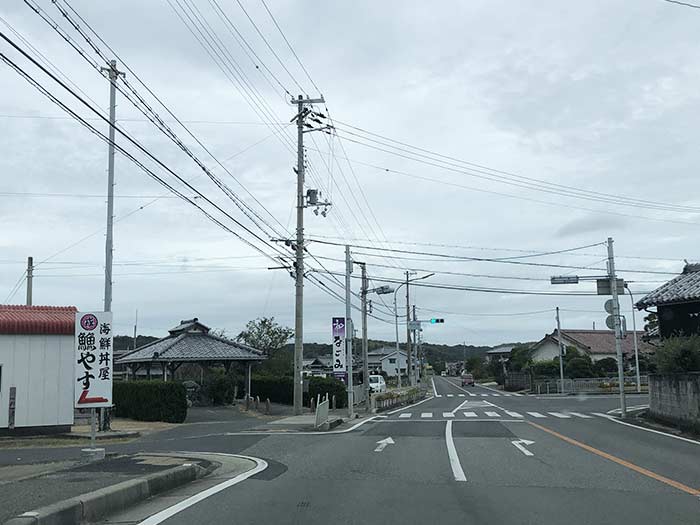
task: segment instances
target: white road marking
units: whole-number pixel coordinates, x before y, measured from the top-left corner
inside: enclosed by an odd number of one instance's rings
[[[385,439],[377,441],[377,446],[374,450],[374,452],[382,452],[387,445],[391,445],[395,444],[395,443],[391,437],[390,437],[385,438]]]
[[[512,394],[510,393],[504,393],[501,395],[508,397],[512,396]]]
[[[157,513],[143,521],[138,525],[158,525],[169,518],[209,497],[237,484],[266,469],[268,466],[267,462],[261,459],[253,457],[235,454],[215,453],[209,453],[246,459],[256,462],[256,466],[250,470],[207,489],[181,501],[172,506]]]
[[[459,396],[457,397],[465,397],[465,394],[461,393],[457,395]]]
[[[490,395],[488,394],[481,394],[481,397],[487,397]]]
[[[434,378],[431,378],[431,380],[433,391],[435,397],[438,397],[438,392],[437,392],[434,380]]]
[[[404,407],[401,407],[397,409],[387,412],[388,416],[393,414],[413,407],[423,403],[433,398],[425,398],[425,399]]]
[[[661,431],[639,426],[625,422],[610,416],[606,414],[598,413],[592,413],[595,415],[616,423],[634,428],[640,430],[649,432],[661,435],[683,441],[696,445],[700,445],[700,441],[694,440],[680,436],[678,436]]]
[[[442,418],[451,418],[455,417],[455,414],[451,412],[443,412],[442,416],[444,417]]]
[[[433,417],[433,413],[431,412],[424,412],[422,413],[421,414],[421,418],[431,418]]]
[[[408,412],[404,412],[399,415],[399,418],[410,418],[412,417],[412,413]]]
[[[528,456],[535,456],[532,452],[526,449],[525,446],[534,444],[536,442],[529,440],[524,439],[515,440],[511,441],[513,445],[525,455]]]
[[[502,394],[493,393],[495,394],[490,394],[493,396],[498,397]]]
[[[454,394],[447,394],[447,397],[454,397]]]
[[[500,417],[500,415],[498,413],[490,411],[486,411],[485,414],[489,417]]]
[[[466,482],[466,477],[460,463],[459,458],[454,443],[452,435],[452,421],[450,420],[446,422],[445,436],[447,449],[450,463],[455,481],[462,482]]]
[[[548,412],[548,414],[552,415],[558,418],[569,418],[572,416],[569,416],[569,415],[557,412]]]
[[[516,393],[512,393],[513,397],[514,396],[522,397],[524,395],[522,394]]]
[[[594,418],[592,416],[576,412],[569,412],[567,413],[577,417],[586,419],[590,419]]]
[[[538,412],[527,412],[527,414],[532,416],[536,418],[545,418],[548,417]]]
[[[505,413],[513,417],[521,418],[523,417],[521,413],[505,410]]]
[[[467,394],[472,397],[475,397],[476,395],[476,394],[469,392]]]
[[[464,416],[469,418],[470,417],[477,417],[477,414],[474,412],[463,412]]]

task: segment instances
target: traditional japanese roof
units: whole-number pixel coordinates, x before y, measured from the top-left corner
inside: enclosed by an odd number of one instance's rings
[[[497,346],[492,349],[487,351],[486,354],[492,354],[490,355],[499,354],[510,354],[513,348],[519,345],[513,344],[503,344]]]
[[[665,304],[688,302],[700,301],[700,264],[686,264],[681,275],[674,278],[650,293],[637,302],[635,306],[639,309]]]
[[[181,321],[178,326],[170,330],[168,336],[138,348],[116,360],[119,364],[158,362],[255,361],[261,361],[266,359],[262,352],[247,345],[222,337],[211,334],[209,328],[195,319]]]
[[[616,353],[615,344],[615,334],[613,330],[604,330],[568,329],[562,331],[562,339],[564,344],[574,346],[592,355],[601,354],[609,354],[613,355]],[[634,340],[633,333],[629,331],[627,337],[621,340],[622,351],[624,354],[634,353]],[[642,340],[642,336],[644,332],[637,331],[639,353],[647,353],[654,352],[655,348]],[[552,334],[548,334],[531,348],[535,350],[541,346],[545,341],[550,340],[558,344],[556,329]]]
[[[26,334],[49,335],[74,335],[75,329],[75,315],[78,309],[74,306],[35,306],[13,305],[0,305],[0,334]]]

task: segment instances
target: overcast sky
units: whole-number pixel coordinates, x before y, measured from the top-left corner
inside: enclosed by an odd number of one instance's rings
[[[700,157],[696,142],[700,110],[700,11],[659,0],[594,1],[342,2],[267,0],[267,5],[325,99],[338,127],[338,139],[319,132],[306,134],[308,160],[314,169],[305,182],[334,203],[326,219],[306,211],[306,233],[316,239],[364,246],[485,258],[503,258],[595,245],[575,252],[516,260],[593,268],[589,270],[443,259],[395,252],[401,259],[372,256],[367,248],[353,247],[354,259],[366,262],[374,286],[402,277],[406,268],[442,273],[421,282],[475,287],[552,292],[594,292],[594,283],[554,287],[547,282],[552,274],[597,275],[605,266],[605,238],[614,237],[619,272],[635,293],[650,291],[683,269],[683,259],[697,260],[698,212],[696,172]],[[34,303],[102,309],[107,145],[71,119],[56,107],[4,63],[0,65],[0,303],[9,295],[31,256],[35,259]],[[284,270],[267,270],[276,264],[211,222],[191,205],[174,197],[119,153],[116,158],[114,313],[118,333],[131,333],[137,308],[140,334],[162,335],[182,319],[193,317],[235,336],[249,319],[273,315],[281,324],[294,325],[294,282]],[[70,4],[235,177],[237,183],[179,127],[172,128],[222,181],[281,231],[239,182],[283,225],[293,232],[296,153],[262,120],[242,90],[213,61],[175,13],[186,7],[184,0],[99,2],[71,0]],[[424,339],[430,342],[487,344],[538,339],[555,327],[554,307],[561,306],[563,328],[604,327],[603,296],[544,296],[411,287],[420,318],[445,317],[445,324],[424,328]],[[221,42],[221,53],[235,61],[273,121],[286,124],[296,115],[284,91],[319,96],[259,0],[240,1],[280,60],[276,59],[236,1],[194,1]],[[108,107],[109,84],[21,0],[9,0],[0,7],[1,18],[104,110]],[[259,235],[264,236],[190,159],[118,93],[117,115],[122,127],[173,170]],[[307,282],[305,289],[305,341],[330,342],[332,316],[344,315],[344,305]],[[349,125],[456,159],[440,167],[385,153]],[[86,118],[95,116],[2,40],[0,50]],[[49,0],[36,1],[95,61],[99,59]],[[675,205],[672,210],[600,202],[600,194]],[[316,256],[342,260],[344,247],[311,242],[308,250]],[[512,176],[457,163],[458,159],[538,181],[514,186],[493,179]],[[394,323],[370,319],[370,338],[394,339]],[[374,313],[391,322],[392,296],[373,296]],[[165,119],[167,113],[129,73],[126,77]],[[318,258],[310,266],[343,272],[343,262]],[[245,42],[241,47],[215,6],[219,5]],[[145,161],[161,177],[183,189],[165,170]],[[0,20],[0,30],[29,51],[28,47]],[[23,283],[8,302],[23,303],[26,291]],[[344,291],[326,275],[315,274],[340,295]],[[572,198],[569,188],[588,190],[587,199]],[[629,297],[622,303],[631,328]],[[404,287],[398,294],[400,309],[405,312]],[[236,232],[246,233],[228,219],[221,219]],[[293,145],[295,129],[284,129]],[[90,121],[105,133],[107,125]]]

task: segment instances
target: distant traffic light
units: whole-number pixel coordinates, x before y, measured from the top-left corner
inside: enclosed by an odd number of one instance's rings
[[[444,323],[444,319],[442,318],[431,318],[430,321],[431,324],[442,323]]]

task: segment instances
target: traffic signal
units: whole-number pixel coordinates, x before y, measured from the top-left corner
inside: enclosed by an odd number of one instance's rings
[[[442,318],[431,318],[430,321],[431,324],[444,323],[444,319]]]

